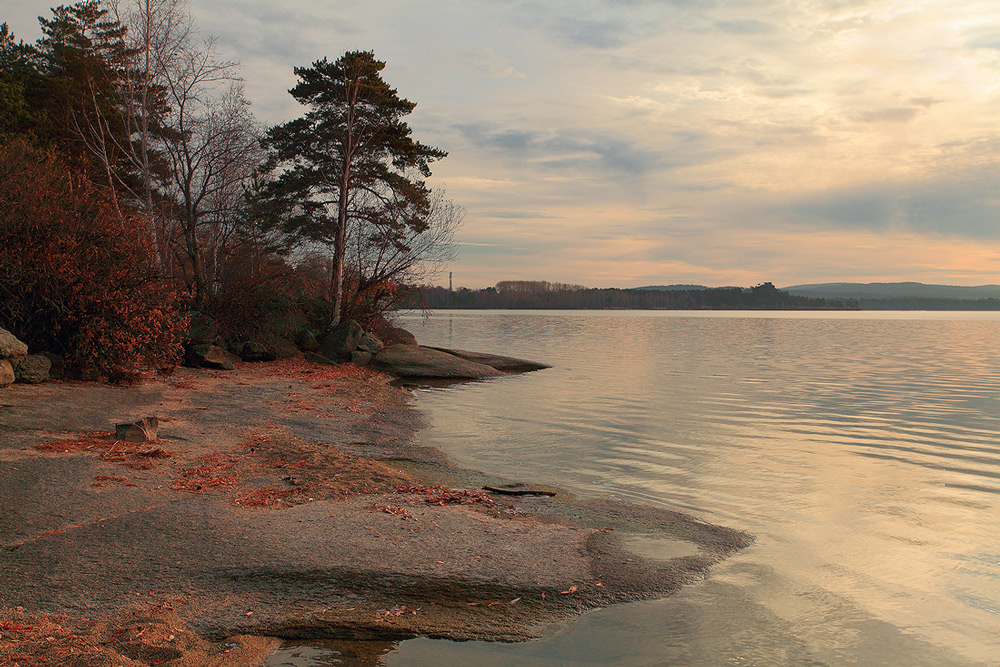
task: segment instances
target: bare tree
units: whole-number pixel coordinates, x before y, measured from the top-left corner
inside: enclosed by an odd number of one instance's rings
[[[436,191],[430,197],[428,210],[422,228],[404,225],[386,219],[356,216],[349,232],[350,239],[347,260],[351,273],[349,300],[355,311],[373,313],[388,310],[403,296],[406,288],[429,283],[455,258],[457,249],[454,243],[454,235],[464,219],[464,210],[445,197],[442,192]],[[394,208],[383,209],[383,216],[392,215]]]

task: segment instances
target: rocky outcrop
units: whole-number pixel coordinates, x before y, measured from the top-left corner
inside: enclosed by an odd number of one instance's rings
[[[399,377],[416,378],[437,378],[480,379],[498,376],[503,373],[487,365],[466,360],[439,350],[415,345],[395,344],[387,347],[374,356],[372,365]]]
[[[28,346],[17,338],[10,332],[0,327],[0,359],[7,359],[13,357],[21,357],[28,355]]]
[[[202,344],[188,346],[186,353],[185,360],[188,366],[199,368],[206,368],[224,370],[235,370],[235,361],[239,361],[239,357],[231,354],[220,347],[214,345]]]
[[[418,344],[414,335],[410,332],[394,325],[383,317],[379,316],[374,321],[372,327],[372,333],[378,337],[385,346],[397,344],[416,345]]]
[[[51,366],[51,362],[43,355],[28,355],[10,359],[11,364],[15,377],[16,381],[29,384],[38,384],[49,380],[49,370]]]
[[[548,365],[528,360],[491,354],[444,348],[432,347],[432,348],[458,357],[467,360],[486,365],[506,373],[515,373],[528,372],[552,367]]]
[[[145,417],[135,422],[115,423],[115,439],[130,442],[140,443],[157,441],[158,427],[158,419],[155,417]]]

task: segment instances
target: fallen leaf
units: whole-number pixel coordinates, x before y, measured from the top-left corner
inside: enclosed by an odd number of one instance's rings
[[[572,585],[566,590],[561,592],[560,594],[564,594],[563,595],[572,593],[576,591],[577,590],[577,586],[576,585]]]

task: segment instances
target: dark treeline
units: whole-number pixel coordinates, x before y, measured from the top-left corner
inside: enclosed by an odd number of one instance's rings
[[[494,287],[476,290],[462,288],[452,291],[442,287],[424,287],[407,306],[435,309],[655,309],[788,310],[857,309],[857,301],[794,296],[777,289],[769,282],[750,288],[715,288],[695,290],[651,290],[606,288],[602,289],[529,281],[505,281]]]
[[[964,299],[913,297],[893,297],[889,298],[866,298],[857,300],[858,307],[863,310],[925,310],[948,311],[989,311],[1000,310],[1000,299],[993,298],[977,299]]]

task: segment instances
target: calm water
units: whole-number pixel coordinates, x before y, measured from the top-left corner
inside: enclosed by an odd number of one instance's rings
[[[754,532],[758,543],[715,568],[708,579],[664,600],[617,606],[592,613],[541,641],[518,645],[412,640],[399,644],[380,659],[387,665],[452,664],[905,665],[1000,664],[1000,313],[759,313],[455,311],[404,320],[422,343],[520,356],[554,364],[553,369],[445,390],[419,390],[415,402],[431,419],[419,443],[441,447],[459,464],[519,479],[557,484],[584,494],[604,494],[686,510],[702,519]],[[300,665],[343,664],[322,651]]]

